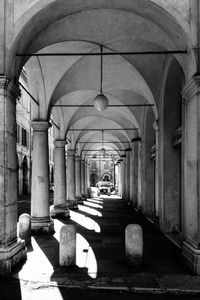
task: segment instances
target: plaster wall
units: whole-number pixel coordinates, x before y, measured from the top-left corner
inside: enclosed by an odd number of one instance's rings
[[[163,225],[163,229],[168,232],[175,231],[179,231],[181,226],[181,218],[180,214],[181,206],[181,150],[180,145],[176,147],[173,146],[172,141],[173,134],[176,129],[181,126],[181,107],[182,99],[181,95],[182,85],[181,87],[182,72],[181,68],[174,62],[170,66],[165,89],[164,110],[164,136],[163,159]]]

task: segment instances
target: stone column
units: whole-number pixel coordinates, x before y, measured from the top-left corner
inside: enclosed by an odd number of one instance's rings
[[[16,136],[16,99],[20,96],[20,91],[18,87],[6,79],[6,77],[1,75],[0,78],[0,274],[5,274],[10,273],[13,267],[18,264],[18,262],[26,258],[25,243],[17,238],[17,165]]]
[[[76,196],[77,200],[82,202],[81,186],[81,158],[80,156],[76,156],[75,159],[75,170],[76,186]]]
[[[141,142],[138,142],[136,148],[136,152],[137,158],[136,158],[138,162],[137,169],[136,171],[138,175],[137,178],[137,200],[136,198],[137,202],[137,209],[141,209],[142,207],[142,176],[141,172],[142,173],[141,169],[142,169],[141,165],[142,163],[141,158],[142,146]]]
[[[117,161],[116,166],[116,176],[117,174],[116,179],[116,184],[119,197],[120,195],[120,188],[121,190],[120,185],[120,163],[121,162]]]
[[[184,240],[182,254],[186,263],[194,273],[200,275],[200,207],[199,203],[200,179],[200,133],[200,76],[194,76],[192,80],[186,84],[183,90],[184,106],[184,120],[182,136],[183,140],[184,172],[184,177],[183,186],[184,190],[183,205],[183,222]]]
[[[134,181],[134,164],[133,151],[133,147],[131,148],[130,157],[130,202],[133,207],[134,207],[133,202],[134,204],[134,183],[133,185]]]
[[[121,162],[119,161],[117,162],[118,170],[118,193],[121,198],[122,196],[122,192],[121,189],[122,191],[121,182]]]
[[[76,188],[75,169],[75,150],[68,150],[67,153],[67,204],[70,209],[78,209],[78,203],[76,199]]]
[[[81,189],[82,197],[85,197],[86,193],[85,192],[85,160],[81,160]]]
[[[130,148],[126,148],[128,149],[125,149],[126,157],[126,161],[125,176],[126,180],[125,181],[125,187],[126,201],[129,206],[130,202],[130,153],[131,149]]]
[[[121,187],[121,196],[123,199],[124,201],[125,199],[125,157],[124,157],[121,162],[120,167],[120,173],[121,177],[120,175]]]
[[[70,216],[66,201],[66,166],[65,151],[65,147],[66,141],[64,140],[55,140],[54,145],[54,197],[54,207],[51,212],[51,216],[55,218],[60,216],[62,217],[66,217],[68,218]]]
[[[85,193],[86,197],[89,197],[88,193],[87,184],[88,186],[87,182],[88,180],[87,176],[88,178],[87,169],[87,161],[85,161],[84,169],[85,177],[85,186],[84,190],[85,188]]]
[[[46,121],[32,121],[33,135],[33,143],[32,166],[32,175],[31,198],[31,228],[33,232],[50,233],[54,231],[53,221],[50,217],[49,202],[49,162],[48,139],[48,133],[49,123]]]
[[[159,139],[159,128],[157,122],[155,121],[153,125],[155,132],[155,214],[158,218],[159,214],[159,162],[158,164],[159,159],[158,155],[159,155],[158,149]]]
[[[134,208],[138,208],[138,186],[139,182],[138,182],[139,164],[139,142],[135,141],[133,142],[132,143],[132,159],[131,163],[133,167],[133,178],[132,183],[133,189],[132,204]],[[140,180],[141,182],[141,177]]]
[[[115,189],[116,181],[116,168],[115,170],[116,166],[114,159],[113,162],[113,185]]]
[[[86,166],[86,192],[88,197],[90,197],[90,163],[87,162],[85,168]]]

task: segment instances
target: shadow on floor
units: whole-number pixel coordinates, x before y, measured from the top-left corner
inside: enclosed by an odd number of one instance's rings
[[[105,197],[101,198],[97,198],[89,199],[79,206],[80,209],[76,211],[71,211],[71,219],[66,220],[60,219],[55,221],[56,232],[54,236],[48,235],[44,236],[40,235],[32,237],[32,244],[28,249],[28,258],[24,265],[15,272],[15,276],[20,273],[24,276],[29,276],[39,281],[43,281],[47,280],[67,286],[74,285],[84,285],[85,281],[90,284],[101,283],[102,278],[107,285],[115,284],[120,286],[126,283],[127,286],[131,286],[148,287],[158,287],[154,274],[158,276],[163,276],[167,274],[184,275],[191,275],[190,271],[184,266],[181,259],[180,250],[174,245],[161,233],[143,216],[135,211],[120,198]],[[79,261],[78,265],[74,267],[59,267],[59,230],[63,224],[73,224],[77,227],[78,238],[81,245],[78,257]],[[135,268],[129,265],[125,258],[125,229],[127,225],[132,223],[141,225],[143,229],[144,241],[144,258],[142,266]],[[12,299],[21,300],[20,295],[20,286],[13,280],[13,286],[16,290],[16,297]],[[20,211],[23,212],[23,205],[26,211],[31,201],[21,203]],[[36,257],[33,256],[37,253]]]

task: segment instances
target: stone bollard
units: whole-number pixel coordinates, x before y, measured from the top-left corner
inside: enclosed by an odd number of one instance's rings
[[[19,221],[19,237],[24,240],[25,240],[26,244],[27,243],[31,241],[31,216],[29,214],[25,213],[21,215],[20,214]]]
[[[128,224],[125,230],[125,253],[128,260],[130,264],[131,264],[134,266],[139,266],[142,264],[143,250],[143,233],[142,228],[140,225],[136,224]]]
[[[59,258],[59,265],[62,266],[71,266],[76,264],[76,227],[73,225],[65,225],[61,227],[60,234],[60,239]]]

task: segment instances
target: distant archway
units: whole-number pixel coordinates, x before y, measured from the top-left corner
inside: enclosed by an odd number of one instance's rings
[[[103,181],[109,181],[107,182],[111,181],[111,174],[107,173],[103,174]]]

